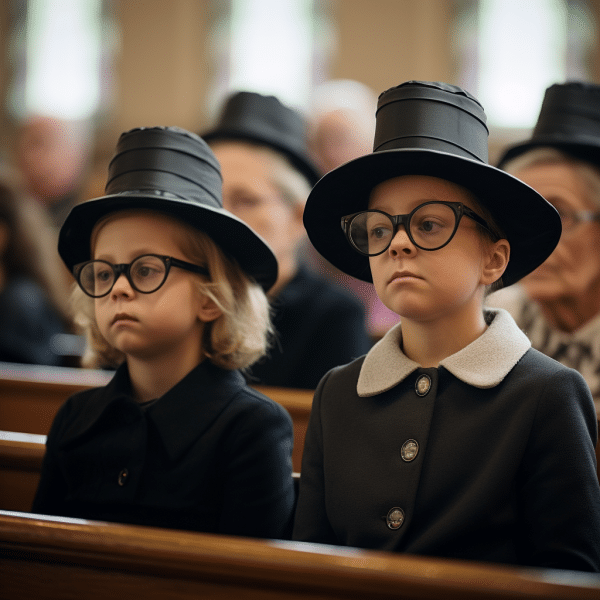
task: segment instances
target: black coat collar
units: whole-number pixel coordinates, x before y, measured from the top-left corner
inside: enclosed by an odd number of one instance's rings
[[[245,380],[239,371],[228,371],[215,366],[208,361],[204,361],[194,369],[172,388],[144,411],[140,405],[133,400],[127,367],[125,363],[120,366],[111,380],[106,386],[83,392],[73,397],[73,409],[78,412],[67,428],[60,445],[63,449],[95,428],[110,428],[114,420],[111,415],[118,411],[120,418],[134,421],[143,418],[145,412],[159,433],[170,457],[175,459],[195,440],[207,430],[238,392],[245,387]]]

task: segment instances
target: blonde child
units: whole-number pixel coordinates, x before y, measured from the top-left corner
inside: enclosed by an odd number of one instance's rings
[[[448,84],[410,81],[385,92],[379,97],[374,152],[342,166],[321,178],[308,199],[304,220],[310,239],[320,253],[343,272],[373,283],[381,301],[402,318],[365,357],[333,370],[322,379],[316,391],[304,449],[300,491],[294,529],[294,539],[461,559],[593,571],[600,570],[600,497],[595,458],[597,419],[589,390],[580,375],[536,351],[505,310],[483,310],[484,295],[490,288],[511,285],[543,262],[560,239],[561,225],[557,211],[530,187],[487,163],[487,131],[483,107],[464,90]]]
[[[33,506],[33,512],[191,530],[258,537],[285,537],[289,532],[294,496],[291,468],[292,430],[290,417],[281,406],[248,387],[239,369],[246,368],[265,352],[270,331],[269,309],[265,293],[277,278],[277,263],[268,246],[242,222],[222,208],[220,169],[214,155],[201,138],[178,128],[137,128],[121,135],[110,167],[105,196],[77,205],[63,224],[59,240],[59,254],[78,282],[74,293],[79,319],[90,341],[85,366],[116,367],[116,373],[107,386],[75,394],[62,406],[50,430],[40,483]]]

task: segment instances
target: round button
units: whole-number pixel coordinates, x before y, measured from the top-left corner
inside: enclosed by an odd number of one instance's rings
[[[120,486],[124,486],[127,482],[129,475],[128,468],[127,470],[126,468],[121,470],[118,476],[118,485]]]
[[[398,507],[393,507],[388,513],[386,519],[387,524],[388,528],[392,530],[396,530],[400,528],[404,522],[405,516],[404,511]]]
[[[416,458],[419,451],[419,445],[417,441],[413,439],[409,439],[402,445],[401,450],[401,455],[402,459],[406,462],[411,462]]]
[[[415,390],[417,395],[422,397],[426,395],[429,391],[431,387],[431,379],[429,375],[423,373],[417,380],[415,386]]]

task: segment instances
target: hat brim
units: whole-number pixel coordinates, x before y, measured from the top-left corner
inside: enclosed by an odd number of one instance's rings
[[[76,265],[91,259],[91,250],[90,243],[92,231],[98,220],[109,213],[131,209],[148,209],[158,211],[175,217],[205,233],[230,257],[237,261],[242,270],[252,278],[267,292],[277,280],[278,268],[276,257],[268,244],[245,223],[226,210],[206,205],[200,206],[181,199],[168,198],[141,191],[109,195],[84,202],[75,206],[68,215],[60,231],[58,245],[58,253],[71,272]]]
[[[299,171],[308,181],[312,187],[319,179],[321,175],[312,160],[299,149],[292,150],[287,146],[278,142],[279,141],[267,135],[248,130],[225,127],[220,127],[201,134],[202,138],[210,145],[219,141],[248,142],[268,147],[285,156],[295,169]]]
[[[575,141],[573,136],[540,136],[522,143],[517,144],[507,149],[498,162],[498,167],[502,169],[510,161],[529,151],[540,148],[554,148],[562,151],[578,159],[586,161],[600,167],[600,139]]]
[[[363,281],[372,282],[369,259],[353,250],[341,227],[341,217],[367,208],[370,195],[374,187],[385,180],[405,175],[421,175],[437,177],[458,184],[472,193],[482,205],[489,210],[511,245],[510,260],[502,279],[505,286],[511,285],[541,265],[555,248],[561,236],[561,220],[555,208],[533,189],[509,174],[488,164],[440,151],[410,148],[380,151],[355,159],[326,174],[316,185],[309,196],[304,213],[304,224],[311,242],[320,254],[341,271]]]

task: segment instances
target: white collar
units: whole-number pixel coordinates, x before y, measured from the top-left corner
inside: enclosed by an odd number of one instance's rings
[[[473,342],[458,352],[442,360],[439,365],[446,369],[459,379],[475,387],[482,388],[490,388],[499,384],[506,376],[531,346],[529,339],[518,327],[508,312],[502,309],[485,309],[486,319],[489,325],[485,332]],[[374,345],[365,358],[357,381],[357,392],[359,396],[364,397],[380,394],[394,387],[421,366],[404,355],[400,348],[402,335],[400,322],[388,331],[384,337]]]

